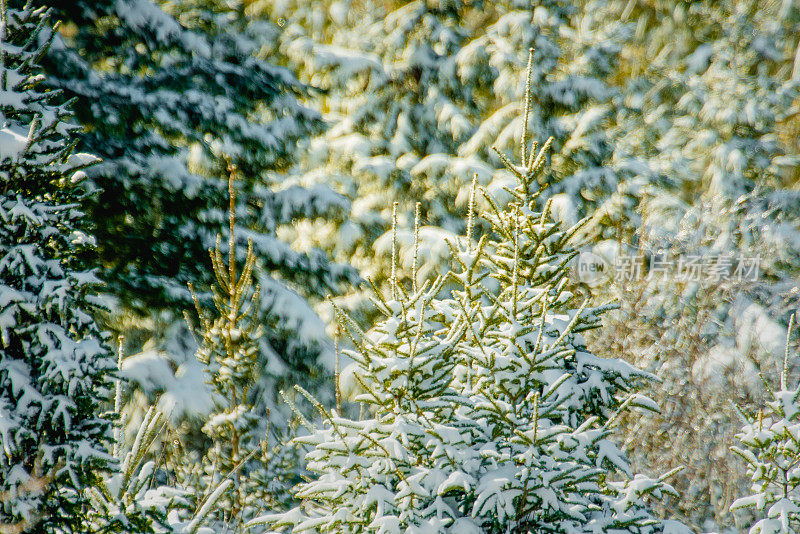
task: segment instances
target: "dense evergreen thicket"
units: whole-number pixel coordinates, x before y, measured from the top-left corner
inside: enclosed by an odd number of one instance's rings
[[[298,216],[315,217],[342,209],[338,198],[295,189],[277,195],[269,189],[279,180],[273,173],[291,161],[295,142],[320,127],[319,115],[301,105],[297,98],[305,89],[290,72],[256,57],[259,44],[237,20],[236,10],[216,2],[172,5],[173,14],[149,0],[52,3],[55,18],[62,20],[64,29],[46,56],[47,83],[77,98],[77,118],[84,127],[79,146],[104,159],[87,174],[97,191],[88,207],[95,225],[106,278],[114,295],[138,309],[191,304],[186,282],[210,281],[205,259],[219,229],[224,227],[226,190],[224,154],[240,168],[250,195],[242,198],[242,223],[259,234],[254,244],[266,269],[279,271],[313,291],[326,291],[347,277],[347,271],[327,265],[323,257],[295,254],[271,235],[275,225]]]
[[[422,266],[424,273],[438,271],[436,257],[446,264],[447,251],[441,240],[464,230],[468,187],[475,173],[481,185],[500,195],[514,180],[491,149],[493,145],[509,151],[519,140],[527,49],[534,48],[529,86],[535,103],[527,120],[529,129],[539,140],[554,136],[548,171],[539,178],[553,185],[541,199],[559,194],[559,210],[573,219],[601,199],[601,192],[615,191],[619,176],[609,160],[613,150],[606,131],[616,91],[605,80],[616,64],[624,29],[621,24],[606,24],[593,16],[594,7],[579,8],[571,2],[549,1],[531,5],[525,2],[388,2],[375,6],[369,2],[285,2],[264,7],[271,18],[285,20],[276,46],[302,80],[325,90],[316,104],[332,127],[309,142],[309,149],[297,163],[298,179],[305,184],[327,183],[353,201],[349,219],[341,225],[323,223],[295,232],[298,243],[319,245],[381,284],[387,279],[392,202],[399,201],[399,219],[409,228],[416,201],[421,203],[422,224],[419,244],[430,260]],[[398,234],[402,271],[410,270],[412,257],[410,232]]]
[[[105,282],[104,295],[114,311],[101,322],[127,336],[130,354],[137,356],[145,341],[158,352],[157,357],[133,360],[122,371],[137,387],[126,389],[126,398],[133,397],[137,418],[161,394],[173,395],[161,407],[176,421],[205,413],[177,400],[176,389],[204,393],[203,372],[194,365],[195,344],[183,325],[182,312],[194,306],[187,283],[194,283],[202,306],[213,309],[210,287],[214,280],[207,252],[220,232],[227,234],[227,161],[237,166],[239,259],[243,261],[249,239],[257,257],[254,274],[262,288],[258,317],[265,330],[259,341],[259,362],[272,382],[257,385],[266,400],[261,405],[273,405],[281,383],[302,383],[313,389],[332,371],[332,346],[313,304],[329,294],[339,292],[360,280],[355,268],[332,262],[321,249],[297,250],[278,235],[281,229],[300,220],[341,219],[349,209],[349,201],[324,184],[301,188],[284,173],[297,155],[296,142],[324,128],[319,114],[300,102],[309,89],[288,70],[263,57],[271,35],[262,31],[265,25],[248,19],[240,2],[155,2],[150,0],[54,2],[28,1],[30,6],[47,6],[62,26],[41,61],[46,75],[43,84],[75,99],[77,147],[102,158],[98,164],[86,169],[88,194],[81,199],[96,238],[99,267],[97,274]],[[202,400],[193,406],[209,406]]]
[[[800,308],[800,6],[792,0],[582,0],[418,1],[308,0],[0,0],[0,480],[0,532],[70,532],[571,532],[800,531],[795,340],[790,322]],[[104,328],[120,336],[116,376]]]

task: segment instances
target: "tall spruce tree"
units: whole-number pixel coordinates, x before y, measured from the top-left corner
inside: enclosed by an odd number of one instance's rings
[[[447,274],[456,287],[440,297],[445,277],[419,284],[414,276],[410,287],[397,281],[397,270],[392,268],[390,296],[375,299],[384,318],[364,333],[344,314],[340,318],[355,348],[351,352],[363,415],[356,420],[320,406],[324,423],[298,442],[309,444],[308,467],[317,477],[299,486],[295,494],[305,502],[287,512],[267,515],[252,522],[287,532],[465,532],[474,533],[543,532],[687,532],[681,524],[655,519],[647,509],[647,498],[659,499],[672,490],[663,481],[632,473],[622,451],[609,439],[614,422],[631,406],[654,408],[651,401],[635,393],[635,383],[647,375],[619,359],[597,357],[586,350],[580,332],[597,326],[602,308],[588,309],[569,289],[569,261],[575,254],[569,242],[581,225],[566,228],[550,215],[550,204],[537,211],[538,182],[550,141],[540,150],[528,146],[527,129],[523,128],[521,164],[513,164],[506,155],[498,155],[519,182],[511,193],[514,200],[502,209],[488,194],[486,219],[492,229],[476,244],[469,239],[475,223],[470,215],[466,239],[451,243],[454,270]],[[527,90],[525,114],[533,102]]]
[[[80,170],[97,161],[94,157],[73,152],[78,127],[69,121],[70,109],[63,94],[43,88],[44,75],[39,64],[53,38],[50,14],[45,8],[7,9],[3,2],[0,26],[0,523],[25,532],[83,531],[85,497],[83,493],[109,464],[110,422],[100,416],[101,403],[108,398],[108,376],[115,366],[91,313],[97,306],[98,279],[85,263],[85,253],[92,248],[94,240],[85,231],[88,222],[79,208],[85,194],[81,185],[86,175]]]

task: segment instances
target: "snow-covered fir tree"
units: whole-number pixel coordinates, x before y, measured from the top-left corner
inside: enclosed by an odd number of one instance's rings
[[[62,93],[43,89],[44,76],[38,63],[53,39],[50,13],[43,8],[7,9],[2,2],[0,29],[0,528],[12,532],[83,532],[85,488],[92,486],[109,464],[110,421],[100,416],[101,405],[109,396],[109,376],[115,365],[91,313],[97,308],[98,279],[84,261],[94,244],[79,206],[85,195],[81,185],[86,175],[80,170],[97,161],[93,156],[73,152],[78,127],[71,123],[69,105]]]
[[[614,422],[632,405],[657,410],[650,400],[635,393],[636,385],[647,375],[619,359],[598,357],[588,352],[580,332],[597,327],[604,308],[587,308],[585,299],[581,306],[570,280],[570,260],[577,254],[570,242],[582,223],[567,227],[552,216],[552,202],[537,210],[537,201],[542,192],[538,185],[550,141],[540,150],[521,151],[519,165],[498,152],[508,171],[519,180],[509,204],[501,210],[489,196],[486,217],[493,231],[485,246],[485,256],[476,258],[483,268],[476,274],[469,248],[459,252],[464,288],[455,293],[477,340],[462,350],[465,355],[460,373],[461,389],[474,409],[470,417],[484,425],[482,451],[497,451],[483,480],[489,506],[487,517],[492,532],[536,532],[550,530],[566,532],[623,530],[631,532],[659,531],[666,527],[680,529],[680,525],[659,523],[647,510],[643,500],[651,493],[659,498],[674,491],[660,481],[632,473],[624,455],[609,438]],[[525,114],[534,106],[529,90],[527,94]],[[521,147],[527,146],[527,129],[523,126]],[[491,292],[474,290],[482,285],[497,288]]]
[[[648,376],[620,359],[597,357],[587,351],[580,332],[597,326],[602,308],[589,308],[569,290],[570,260],[575,254],[569,242],[580,226],[566,227],[549,215],[550,205],[537,211],[538,182],[551,141],[540,150],[528,146],[527,130],[523,128],[520,165],[499,154],[508,171],[518,179],[512,202],[501,208],[486,192],[486,220],[492,229],[476,244],[470,240],[475,221],[470,215],[466,237],[450,244],[455,270],[419,285],[414,276],[410,287],[397,281],[397,268],[390,275],[392,295],[375,299],[384,318],[364,333],[343,313],[339,317],[353,344],[354,376],[359,392],[355,399],[363,404],[361,417],[354,419],[320,406],[323,424],[297,441],[313,447],[307,456],[308,468],[318,476],[296,488],[302,504],[283,513],[269,514],[252,522],[283,532],[599,532],[687,532],[683,525],[657,519],[648,511],[647,498],[659,499],[674,491],[661,480],[632,473],[622,451],[609,439],[614,422],[632,405],[655,409],[650,400],[635,393],[636,382]],[[445,278],[452,279],[455,289],[440,297]],[[528,90],[526,114],[533,102]]]
[[[741,446],[735,446],[731,449],[746,462],[748,474],[751,480],[751,494],[736,500],[732,505],[732,510],[751,508],[755,510],[758,518],[748,531],[752,534],[782,533],[787,534],[800,531],[800,437],[800,384],[790,386],[788,382],[790,345],[794,314],[788,327],[783,368],[780,375],[779,389],[772,391],[765,410],[760,410],[755,418],[742,415],[745,425],[737,436]]]
[[[265,408],[259,396],[264,394],[257,386],[262,383],[265,370],[261,364],[259,339],[264,331],[259,319],[261,288],[252,284],[256,260],[252,242],[248,242],[246,260],[240,271],[236,261],[236,201],[237,169],[232,165],[229,170],[229,233],[227,262],[221,250],[221,235],[210,255],[217,283],[212,287],[216,311],[213,315],[197,300],[196,306],[200,324],[197,330],[200,345],[197,355],[212,393],[214,405],[201,428],[206,439],[199,445],[187,442],[187,436],[178,432],[176,439],[184,445],[168,455],[167,464],[173,464],[181,487],[193,487],[193,494],[189,497],[198,511],[209,496],[215,493],[221,484],[229,484],[211,515],[215,526],[220,532],[240,532],[244,523],[266,509],[274,507],[276,501],[287,502],[290,497],[288,490],[298,476],[297,459],[292,450],[283,448],[284,422],[281,418],[278,425],[271,425],[269,408]]]

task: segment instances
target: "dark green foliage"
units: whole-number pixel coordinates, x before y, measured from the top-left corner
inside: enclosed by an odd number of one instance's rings
[[[267,270],[276,271],[314,294],[326,294],[341,281],[355,278],[351,270],[329,265],[322,254],[299,254],[273,238],[274,225],[287,222],[270,188],[282,178],[269,174],[291,161],[296,141],[321,126],[319,115],[303,107],[296,98],[305,90],[289,71],[256,58],[257,42],[244,31],[235,11],[212,2],[210,6],[179,4],[184,13],[169,14],[151,0],[82,0],[67,3],[42,0],[65,25],[45,59],[49,84],[76,98],[76,118],[85,128],[78,146],[101,157],[104,161],[87,172],[96,194],[88,199],[87,210],[96,227],[100,255],[110,290],[127,306],[140,311],[191,305],[186,282],[209,283],[206,252],[224,221],[225,182],[219,154],[227,154],[241,171],[248,187],[240,223],[258,233],[254,249]],[[343,211],[338,202],[315,202],[311,192],[304,193],[304,217],[328,216]]]
[[[99,415],[101,402],[107,397],[108,376],[114,364],[90,312],[99,304],[90,292],[96,291],[98,281],[92,270],[86,270],[81,257],[91,248],[92,238],[84,232],[84,216],[77,208],[84,195],[79,185],[85,175],[79,170],[96,161],[90,155],[73,153],[75,126],[65,122],[70,112],[62,94],[41,88],[42,75],[37,63],[49,45],[52,32],[47,10],[30,8],[6,10],[3,4],[0,69],[0,267],[0,524],[16,525],[28,532],[76,531],[82,528],[85,500],[82,493],[110,463],[106,448],[111,423]]]

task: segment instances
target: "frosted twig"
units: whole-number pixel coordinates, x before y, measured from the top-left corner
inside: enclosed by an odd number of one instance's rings
[[[392,241],[391,264],[391,271],[390,282],[393,299],[397,299],[397,209],[399,202],[393,202],[392,215]]]
[[[412,289],[415,293],[417,290],[417,270],[418,264],[419,242],[419,234],[420,212],[421,203],[417,202],[415,206],[414,241],[414,251],[412,269]]]
[[[523,119],[523,128],[521,142],[521,161],[524,165],[527,159],[526,155],[528,132],[528,120],[530,112],[530,108],[531,98],[530,98],[532,79],[533,48],[529,48],[529,56],[526,70],[525,91]]]
[[[226,479],[207,497],[202,506],[191,521],[187,526],[185,531],[189,534],[195,534],[198,530],[202,522],[212,510],[213,506],[219,501],[225,491],[233,485],[233,481],[229,479]]]
[[[539,171],[544,164],[546,156],[549,151],[554,139],[551,135],[547,140],[538,153],[535,159],[529,166],[528,177],[531,178]],[[533,153],[530,155],[533,156]]]
[[[516,319],[517,310],[518,290],[519,255],[519,239],[520,223],[519,218],[520,214],[519,205],[517,204],[514,209],[514,254],[512,270],[512,311],[515,321]]]
[[[783,362],[783,366],[780,381],[782,391],[787,391],[787,384],[788,364],[790,343],[791,337],[791,333],[794,326],[795,320],[795,315],[793,312],[790,317],[789,326],[788,324],[785,348],[785,352]]]
[[[474,173],[470,189],[468,205],[468,217],[466,237],[467,237],[468,246],[471,242],[474,226],[475,204],[475,197],[478,173]]]
[[[498,156],[505,167],[513,173],[519,180],[525,184],[527,184],[527,180],[526,178],[506,155],[500,151],[497,147],[493,146],[492,149]]]
[[[229,275],[230,285],[234,285],[236,280],[235,242],[235,225],[236,221],[235,208],[235,203],[236,199],[235,195],[234,178],[236,171],[236,167],[229,158],[226,158],[227,164],[227,169],[229,174],[228,179],[229,207],[229,229],[230,233],[229,238]],[[233,302],[231,305],[233,309]]]
[[[337,324],[335,328],[334,338],[335,346],[335,397],[337,413],[341,414],[341,388],[340,381],[341,377],[340,360],[340,326]]]
[[[119,460],[121,436],[122,432],[121,425],[122,427],[121,404],[122,390],[121,377],[117,376],[115,384],[114,412],[118,418],[114,430],[114,436],[113,455],[115,459]],[[122,362],[124,358],[124,336],[120,335],[118,338],[118,349],[117,372],[121,373]]]

